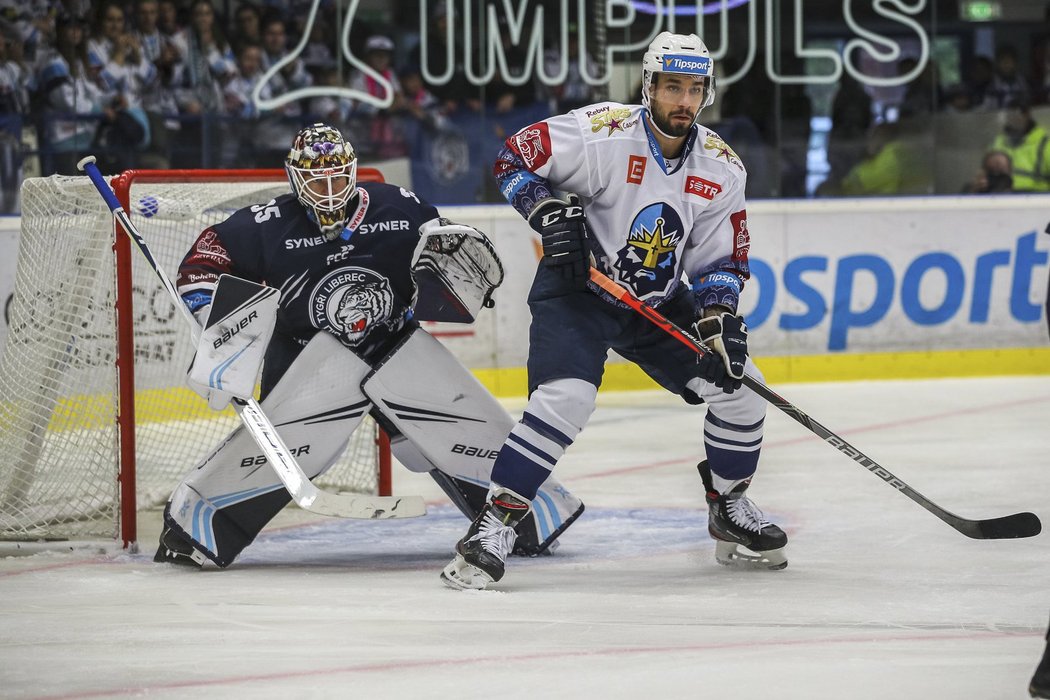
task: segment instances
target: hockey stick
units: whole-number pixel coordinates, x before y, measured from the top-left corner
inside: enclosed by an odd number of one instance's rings
[[[426,511],[424,500],[420,496],[390,497],[355,494],[335,494],[318,489],[304,473],[256,400],[233,398],[234,406],[246,428],[260,448],[293,500],[304,510],[333,517],[372,519],[383,519],[416,517],[424,515]],[[93,156],[87,156],[77,164],[78,169],[85,172],[106,203],[114,218],[133,241],[161,282],[175,306],[189,325],[195,344],[201,332],[200,326],[180,297],[176,288],[154,257],[145,240],[126,212],[98,169]]]
[[[962,534],[973,539],[1002,539],[1032,537],[1040,533],[1041,525],[1039,518],[1029,511],[991,519],[973,520],[960,517],[938,506],[842,438],[802,411],[759,381],[745,373],[743,384],[825,441]],[[710,351],[697,337],[679,327],[656,310],[639,300],[627,290],[592,266],[590,272],[590,279],[616,299],[626,304],[645,318],[700,355]]]

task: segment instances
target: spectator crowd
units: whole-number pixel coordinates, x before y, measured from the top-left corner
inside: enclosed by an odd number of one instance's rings
[[[851,196],[866,195],[930,194],[934,192],[931,165],[935,160],[938,135],[933,128],[935,116],[947,117],[940,124],[947,124],[953,115],[974,115],[1002,126],[993,139],[982,144],[985,150],[973,176],[962,188],[962,193],[1050,192],[1050,139],[1033,114],[1040,105],[1050,105],[1050,6],[1048,2],[1046,32],[1035,36],[1031,43],[1030,69],[1026,71],[1015,44],[1000,44],[992,56],[978,54],[963,62],[962,81],[947,86],[940,83],[936,64],[931,61],[915,80],[907,85],[899,102],[892,105],[893,115],[880,115],[872,107],[872,98],[861,89],[842,88],[835,104],[828,156],[832,172],[822,188],[823,193]],[[903,59],[898,72],[907,73],[915,67],[914,59]]]
[[[39,174],[74,174],[76,160],[89,151],[97,155],[105,172],[116,172],[127,168],[272,167],[301,125],[322,119],[340,128],[366,160],[407,156],[414,129],[442,129],[457,110],[502,112],[526,105],[549,103],[552,112],[566,101],[591,102],[591,89],[578,76],[552,91],[531,78],[523,85],[489,84],[483,92],[468,83],[459,64],[448,81],[428,87],[422,77],[417,33],[412,46],[397,46],[398,30],[355,21],[349,39],[351,50],[371,71],[364,71],[341,55],[337,3],[322,2],[314,21],[307,25],[311,2],[177,0],[0,0],[0,148],[4,148],[0,176],[5,194],[17,189],[16,163],[26,155],[37,158]],[[374,76],[379,75],[392,89],[392,104],[384,109],[369,101],[316,93],[320,87],[345,87],[380,100],[387,97],[388,88]],[[431,50],[444,66],[445,8],[434,3]],[[525,57],[514,47],[507,47],[512,70],[522,65]],[[259,101],[279,103],[260,111]]]
[[[301,125],[322,120],[339,127],[367,162],[411,155],[421,133],[453,145],[478,124],[463,115],[552,114],[594,102],[600,95],[581,77],[580,61],[590,76],[602,73],[590,55],[582,55],[576,24],[568,26],[568,46],[549,48],[543,58],[545,73],[556,74],[562,49],[568,53],[569,74],[562,84],[549,88],[532,76],[521,84],[501,81],[500,73],[480,87],[470,82],[461,54],[466,44],[480,52],[481,41],[464,42],[461,27],[450,31],[445,3],[431,1],[425,47],[416,28],[354,20],[347,40],[356,62],[342,55],[340,3],[304,0],[0,0],[0,213],[16,210],[18,182],[27,174],[74,173],[78,158],[91,151],[107,173],[130,168],[271,167]],[[770,83],[762,55],[740,82],[719,88],[718,123],[709,124],[739,150],[749,166],[749,196],[866,195],[922,194],[934,192],[932,164],[938,147],[933,116],[982,112],[1003,122],[1002,132],[972,164],[976,171],[965,192],[1050,191],[1050,142],[1034,108],[1050,102],[1050,12],[1044,31],[1020,52],[1011,44],[998,45],[993,56],[974,56],[962,61],[960,82],[944,86],[932,61],[892,99],[843,75],[829,109],[831,128],[825,144],[828,172],[822,186],[810,185],[814,100],[803,85]],[[501,33],[506,72],[518,76],[532,64],[524,39],[515,44],[506,25]],[[442,157],[446,170],[456,172],[463,151],[450,146]],[[720,65],[721,74],[734,74],[739,58],[729,55]],[[442,79],[429,84],[421,68],[424,63]],[[904,58],[897,71],[912,74],[915,59]],[[375,103],[386,98],[389,85],[393,95],[387,108]],[[803,66],[783,67],[788,74],[804,71]],[[352,99],[346,89],[371,99]],[[613,97],[637,101],[637,94]]]

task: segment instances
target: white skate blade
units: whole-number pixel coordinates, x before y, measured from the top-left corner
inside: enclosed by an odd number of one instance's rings
[[[441,580],[448,587],[459,590],[484,590],[493,580],[486,572],[466,562],[462,555],[457,554],[455,558],[445,567],[440,576]]]
[[[718,540],[716,544],[716,561],[723,565],[743,569],[781,570],[786,568],[788,562],[783,547],[778,549],[757,552],[744,548],[736,543]]]

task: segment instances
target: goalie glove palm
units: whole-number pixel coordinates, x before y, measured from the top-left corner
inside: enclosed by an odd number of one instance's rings
[[[542,264],[557,269],[569,289],[575,291],[582,291],[586,289],[589,276],[589,250],[587,244],[586,218],[578,197],[572,194],[567,202],[551,198],[537,206],[529,215],[529,225],[541,235],[543,250]]]
[[[697,372],[698,376],[720,388],[727,394],[731,394],[741,387],[748,352],[747,345],[747,327],[742,317],[727,312],[699,319],[693,326],[702,342],[711,350],[698,359]]]

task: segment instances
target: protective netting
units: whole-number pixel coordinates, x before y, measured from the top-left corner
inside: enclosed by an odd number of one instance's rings
[[[86,177],[55,177],[26,179],[21,190],[22,216],[15,289],[9,320],[9,333],[0,363],[0,539],[78,539],[117,536],[120,492],[118,485],[120,439],[116,428],[117,392],[113,220],[102,199]],[[183,383],[193,352],[189,330],[150,267],[135,250],[132,264],[135,359],[135,467],[138,508],[161,506],[181,477],[240,422],[231,409],[216,414]],[[130,213],[161,267],[171,276],[200,230],[246,205],[263,204],[288,190],[287,182],[221,182],[195,178],[191,181],[131,184]],[[377,491],[376,427],[370,420],[357,431],[341,460],[315,482],[330,490]]]

